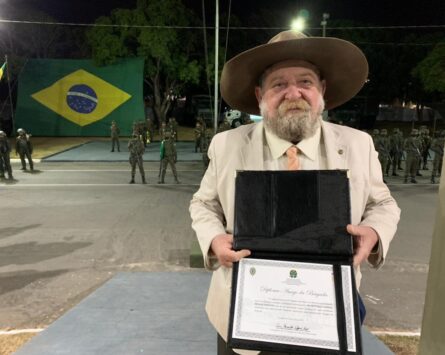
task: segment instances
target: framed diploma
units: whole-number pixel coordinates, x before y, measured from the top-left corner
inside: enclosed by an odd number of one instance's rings
[[[361,354],[361,338],[352,266],[346,265],[251,258],[244,258],[234,268],[232,296],[232,310],[230,314],[229,345],[235,348],[243,348],[255,350],[269,350],[313,354]]]
[[[352,237],[345,231],[350,219],[349,181],[345,170],[316,170],[312,171],[237,171],[235,186],[234,250],[249,249],[252,255],[233,265],[232,292],[228,339],[229,345],[235,348],[305,354],[362,354],[361,333],[356,286],[352,264],[353,252]]]

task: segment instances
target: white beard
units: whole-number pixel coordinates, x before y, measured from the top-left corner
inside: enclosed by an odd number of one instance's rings
[[[285,100],[279,106],[275,115],[269,115],[269,110],[266,103],[263,99],[259,105],[264,124],[266,129],[282,139],[291,142],[296,143],[304,139],[312,137],[320,126],[321,124],[321,116],[325,104],[323,99],[321,96],[320,106],[317,112],[314,113],[308,103],[304,99],[292,100]],[[300,111],[287,113],[288,110],[294,108],[298,108]]]

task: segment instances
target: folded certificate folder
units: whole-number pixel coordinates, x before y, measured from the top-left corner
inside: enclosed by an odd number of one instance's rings
[[[349,185],[345,171],[333,170],[314,171],[239,171],[236,178],[234,242],[234,249],[249,249],[255,251],[325,255],[331,255],[352,256],[353,252],[352,239],[346,231],[346,226],[350,221],[350,208]]]
[[[233,265],[232,294],[228,342],[231,347],[257,350],[286,352],[300,354],[362,354],[360,324],[356,288],[352,264],[353,248],[352,238],[345,229],[350,220],[349,182],[346,171],[334,170],[313,171],[241,171],[237,173],[235,197],[234,250],[249,249],[252,255]]]

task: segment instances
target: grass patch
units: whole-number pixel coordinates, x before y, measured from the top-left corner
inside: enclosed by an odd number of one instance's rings
[[[388,348],[397,355],[418,355],[418,350],[420,338],[419,336],[403,336],[383,335],[379,335],[378,338],[384,343],[385,343]]]
[[[18,350],[18,349],[35,335],[38,333],[21,333],[23,334],[7,335],[0,335],[0,355],[9,355],[13,353]]]

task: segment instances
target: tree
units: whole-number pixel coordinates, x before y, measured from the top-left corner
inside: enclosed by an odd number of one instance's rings
[[[186,29],[175,29],[168,26],[187,26],[196,23],[195,15],[182,4],[181,0],[138,0],[136,9],[115,9],[109,17],[100,17],[95,23],[102,25],[109,25],[109,27],[95,27],[87,33],[88,42],[92,48],[93,58],[97,64],[102,65],[112,64],[121,58],[130,57],[143,57],[145,61],[144,81],[149,87],[153,95],[155,113],[160,120],[165,120],[166,115],[172,104],[172,98],[179,93],[186,83],[198,83],[201,67],[196,59],[197,53],[195,53],[196,41],[196,36],[194,32]]]
[[[435,92],[445,94],[445,41],[437,44],[429,54],[416,66],[412,72],[413,76],[419,79],[422,83],[425,90],[432,93]]]

